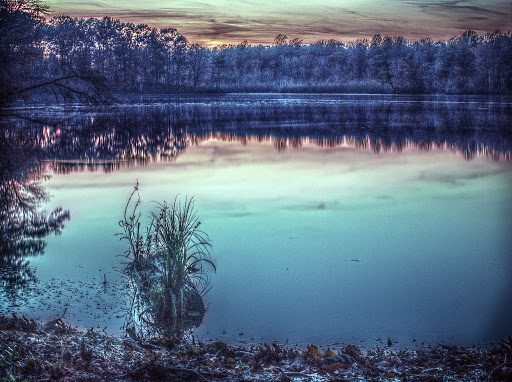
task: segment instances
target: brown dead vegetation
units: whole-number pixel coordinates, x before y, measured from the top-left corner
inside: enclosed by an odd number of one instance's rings
[[[439,345],[431,349],[407,350],[393,350],[376,348],[370,351],[363,351],[354,345],[348,345],[337,354],[330,349],[321,352],[316,346],[310,345],[303,351],[274,344],[248,348],[233,346],[222,342],[198,343],[180,342],[170,338],[137,341],[127,338],[110,337],[93,331],[79,331],[69,326],[61,319],[54,320],[44,325],[24,318],[0,317],[0,380],[15,381],[197,381],[421,381],[512,381],[512,339],[505,340],[491,349],[481,349]]]

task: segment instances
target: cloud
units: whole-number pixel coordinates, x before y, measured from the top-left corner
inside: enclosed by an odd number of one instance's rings
[[[425,16],[429,17],[433,24],[437,25],[447,30],[454,30],[458,35],[461,31],[469,29],[478,30],[485,32],[501,29],[507,30],[512,27],[512,14],[510,10],[510,3],[506,8],[501,8],[499,1],[491,1],[451,0],[429,1],[409,0],[404,3],[420,9]]]
[[[328,18],[324,18],[312,11],[308,15],[298,12],[290,12],[284,15],[276,15],[263,18],[255,18],[225,19],[221,17],[216,18],[211,22],[199,26],[200,29],[184,35],[195,35],[201,40],[221,40],[227,37],[232,41],[239,42],[246,39],[253,44],[270,44],[278,33],[286,34],[290,38],[298,37],[309,43],[323,39],[332,38],[339,39],[344,38],[365,37],[370,38],[377,33],[393,35],[397,32],[405,31],[408,20],[395,20],[388,18],[382,18],[373,21],[371,29],[368,25],[372,19],[370,15],[365,15],[358,12],[342,12],[334,13]]]
[[[251,44],[270,44],[278,33],[284,33],[290,38],[298,37],[309,43],[324,39],[333,38],[346,42],[361,38],[370,38],[376,34],[395,36],[400,35],[410,39],[417,39],[425,37],[448,39],[469,29],[485,32],[497,29],[509,30],[511,26],[510,22],[511,12],[498,0],[486,1],[440,0],[372,1],[371,3],[364,1],[351,5],[336,5],[326,0],[313,3],[303,0],[274,2],[256,0],[226,2],[222,1],[150,2],[143,4],[136,1],[126,1],[122,3],[89,0],[85,2],[69,1],[56,2],[49,0],[50,6],[55,6],[57,14],[67,14],[80,17],[103,17],[107,15],[128,22],[148,24],[159,28],[168,27],[175,28],[190,41],[216,45],[222,43],[236,44],[246,39]]]
[[[481,15],[486,15],[492,17],[501,16],[506,17],[510,17],[510,13],[506,13],[495,9],[489,9],[489,8],[476,5],[471,5],[472,1],[464,0],[444,0],[438,1],[409,0],[407,1],[403,2],[420,8],[423,12],[435,15],[449,18],[453,16],[453,14],[470,13],[477,13]]]
[[[193,42],[221,41],[235,43],[247,40],[253,44],[270,44],[278,33],[285,33],[289,38],[298,37],[307,42],[313,42],[323,38],[360,37],[373,37],[375,28],[382,29],[386,23],[386,31],[397,28],[406,21],[380,17],[377,21],[374,15],[359,10],[336,6],[320,7],[302,3],[294,4],[293,9],[280,10],[278,5],[269,4],[265,2],[244,2],[239,9],[222,5],[214,6],[204,2],[187,2],[185,7],[170,6],[141,8],[130,7],[130,2],[126,2],[126,8],[114,3],[90,0],[83,3],[68,1],[58,3],[57,13],[81,17],[92,17],[101,18],[107,15],[128,22],[143,23],[158,27],[173,27]],[[367,26],[371,22],[373,29]]]

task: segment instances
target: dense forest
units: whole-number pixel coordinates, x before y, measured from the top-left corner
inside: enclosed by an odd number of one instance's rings
[[[435,42],[428,38],[412,42],[400,37],[383,37],[379,35],[349,43],[343,43],[333,39],[304,45],[300,38],[290,39],[280,33],[269,46],[251,46],[244,41],[238,45],[226,45],[210,48],[191,43],[174,28],[156,29],[144,24],[136,25],[107,17],[100,19],[84,19],[56,16],[47,21],[45,17],[49,9],[37,0],[0,0],[0,98],[3,103],[31,95],[48,98],[100,101],[113,94],[139,94],[205,92],[350,92],[375,93],[511,94],[512,90],[512,34],[498,31],[481,35],[469,30],[447,41]]]

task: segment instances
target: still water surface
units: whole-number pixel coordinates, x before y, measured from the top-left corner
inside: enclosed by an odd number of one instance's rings
[[[218,126],[205,133],[204,121],[211,121],[211,108],[206,117],[180,119],[179,124],[189,124],[173,160],[151,160],[124,162],[113,171],[61,171],[75,157],[59,158],[51,153],[44,163],[52,177],[41,184],[53,196],[45,208],[60,206],[70,210],[71,218],[60,236],[48,237],[44,256],[32,258],[29,263],[36,269],[39,283],[16,300],[0,299],[1,312],[34,312],[43,319],[57,315],[67,308],[66,317],[74,324],[120,335],[125,297],[119,272],[123,267],[124,244],[116,235],[125,204],[138,178],[143,207],[154,201],[172,201],[176,194],[194,195],[203,230],[211,237],[217,273],[211,273],[211,291],[204,297],[208,309],[202,325],[194,331],[197,337],[244,343],[278,342],[303,345],[310,343],[329,345],[351,342],[369,347],[386,343],[389,336],[399,346],[418,346],[422,343],[488,344],[501,336],[511,335],[512,299],[512,164],[508,159],[510,149],[499,131],[510,116],[510,103],[477,103],[475,99],[457,100],[454,114],[451,128],[435,111],[446,106],[447,100],[398,99],[402,102],[428,103],[427,112],[393,104],[393,99],[370,98],[353,100],[342,112],[353,114],[347,119],[330,115],[331,108],[318,113],[316,108],[347,101],[347,97],[319,96],[302,102],[303,115],[288,119],[267,105],[268,114],[244,114],[230,99],[218,108],[231,107],[227,118],[217,118]],[[362,126],[370,130],[354,138],[354,134],[327,135],[325,120],[353,132]],[[437,142],[431,144],[411,135],[428,136],[436,125]],[[262,100],[289,108],[290,100],[273,97]],[[253,135],[259,124],[272,131],[263,135]],[[468,149],[466,127],[473,129],[470,141],[476,149]],[[164,105],[151,106],[163,115],[170,113]],[[418,133],[410,121],[425,124]],[[200,139],[188,133],[201,127]],[[311,136],[311,131],[322,131],[326,136]],[[482,114],[489,134],[482,131]],[[181,103],[181,112],[194,113]],[[119,119],[109,122],[121,129]],[[97,132],[100,141],[109,134]],[[151,142],[149,134],[138,141]],[[383,138],[378,129],[387,128]],[[237,120],[232,113],[245,116]]]

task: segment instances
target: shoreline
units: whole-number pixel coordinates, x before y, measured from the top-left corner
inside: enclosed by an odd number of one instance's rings
[[[0,379],[5,380],[43,381],[48,380],[71,381],[248,381],[410,381],[414,380],[435,381],[467,380],[478,381],[506,381],[512,379],[512,337],[492,348],[482,349],[471,347],[439,345],[431,349],[425,348],[415,350],[379,348],[364,351],[355,345],[349,344],[336,354],[329,349],[322,352],[313,344],[302,350],[275,344],[246,347],[228,344],[218,341],[198,342],[193,339],[188,341],[166,338],[135,340],[125,337],[114,337],[93,331],[81,331],[68,325],[60,318],[44,324],[22,318],[0,316]]]

